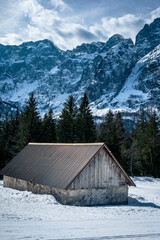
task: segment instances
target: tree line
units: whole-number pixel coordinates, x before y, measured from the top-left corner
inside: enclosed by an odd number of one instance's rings
[[[54,143],[58,142],[63,143],[82,143],[105,142],[109,148],[129,175],[131,175],[160,177],[160,123],[156,113],[157,112],[149,113],[142,110],[131,133],[128,132],[125,126],[120,112],[114,114],[110,109],[105,116],[104,120],[98,127],[95,123],[89,104],[87,94],[85,93],[82,99],[79,108],[75,103],[74,97],[71,94],[66,101],[58,119],[55,119],[52,109],[41,118],[37,106],[39,104],[32,93],[23,112],[21,112],[17,109],[16,114],[8,113],[4,119],[0,121],[0,170],[20,151],[30,142],[37,142]]]

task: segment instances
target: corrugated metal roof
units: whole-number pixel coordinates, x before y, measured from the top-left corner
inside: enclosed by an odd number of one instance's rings
[[[46,185],[52,186],[56,188],[65,189],[84,167],[103,145],[103,143],[93,144],[47,144],[49,143],[43,144],[38,144],[30,143],[2,170],[2,174],[5,175],[16,178],[41,184]]]
[[[100,149],[100,148],[104,147],[104,143],[74,144],[70,144],[36,143],[30,143],[0,172],[4,175],[36,183],[50,186],[61,189],[66,189],[82,170],[90,161],[93,157]],[[125,172],[122,167],[118,164],[124,174],[126,179],[130,186],[134,184]],[[105,149],[109,152],[108,148]],[[116,161],[113,157],[112,155],[113,160]]]

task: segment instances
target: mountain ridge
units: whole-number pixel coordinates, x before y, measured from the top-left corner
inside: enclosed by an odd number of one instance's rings
[[[158,46],[160,43],[160,18],[156,18],[150,25],[145,25],[143,29],[137,34],[135,45],[131,39],[126,39],[122,36],[118,34],[113,35],[106,43],[100,42],[94,42],[90,44],[85,43],[71,50],[64,51],[55,46],[51,41],[46,39],[35,42],[30,41],[17,46],[5,46],[0,43],[0,91],[1,95],[0,102],[0,110],[3,115],[9,108],[19,107],[22,110],[32,91],[37,98],[39,103],[38,107],[42,115],[52,107],[55,114],[59,114],[67,97],[72,94],[79,103],[84,91],[88,93],[89,98],[94,115],[100,115],[99,112],[105,113],[109,107],[114,110],[119,109],[126,111],[137,111],[139,108],[151,105],[155,108],[159,107],[160,93],[160,70],[159,55],[160,49]],[[124,90],[126,82],[132,84],[133,75],[137,76],[137,84],[130,88],[130,94]],[[140,66],[140,62],[143,62],[143,66],[139,73],[135,71],[136,65]],[[142,98],[136,94],[135,88],[141,89]],[[146,90],[146,98],[143,97]],[[123,102],[123,95],[125,100]]]

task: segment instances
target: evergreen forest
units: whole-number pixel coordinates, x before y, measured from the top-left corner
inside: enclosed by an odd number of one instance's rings
[[[147,176],[160,177],[160,121],[155,111],[140,111],[135,124],[131,132],[127,130],[120,112],[114,113],[110,110],[109,110],[101,124],[97,125],[94,120],[89,104],[88,98],[86,92],[84,95],[79,106],[76,105],[74,97],[71,94],[64,104],[64,106],[58,119],[55,119],[52,109],[42,117],[41,117],[37,107],[38,103],[34,96],[33,92],[26,105],[25,110],[20,112],[17,108],[16,113],[7,113],[5,117],[0,119],[0,169],[6,166],[7,163],[30,142],[59,143],[84,143],[105,142],[109,148],[128,174],[132,176]]]

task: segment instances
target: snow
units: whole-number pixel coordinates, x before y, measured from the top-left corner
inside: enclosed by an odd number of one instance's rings
[[[17,83],[17,88],[13,91],[11,96],[10,97],[10,101],[15,101],[15,102],[20,100],[23,101],[28,100],[28,94],[33,91],[36,90],[37,86],[38,88],[38,81],[34,81],[33,83],[29,83],[26,81],[22,82],[24,83]]]
[[[58,70],[59,72],[58,66],[53,67],[50,71],[50,74],[55,75],[53,74],[57,74]]]
[[[137,42],[135,48],[132,44],[131,40],[122,37],[118,35],[114,35],[106,43],[96,42],[89,44],[83,44],[72,50],[64,51],[57,48],[53,43],[48,40],[24,43],[19,46],[6,46],[4,56],[1,56],[1,60],[0,64],[2,71],[0,84],[1,100],[14,105],[19,105],[20,109],[24,107],[29,98],[29,94],[33,91],[38,101],[38,107],[41,114],[52,108],[54,113],[58,115],[62,105],[59,108],[59,95],[65,93],[74,95],[76,100],[79,99],[84,91],[92,91],[94,95],[89,99],[94,101],[94,107],[99,116],[108,111],[108,108],[115,110],[119,108],[125,111],[139,110],[140,106],[147,106],[152,100],[155,106],[157,105],[159,93],[159,71],[160,45],[153,47],[158,44],[158,28],[154,27],[156,29],[154,33],[154,40],[152,45],[152,38],[148,38],[147,43],[143,34],[139,34],[139,43]],[[133,68],[132,65],[135,60],[135,53],[137,48],[140,55],[144,55],[148,47],[147,52],[154,48],[153,50],[142,58],[139,61]],[[131,67],[133,72],[126,78],[127,72]],[[58,103],[56,100],[58,97]]]
[[[19,191],[2,187],[3,181],[0,182],[0,239],[4,240],[31,239],[29,240],[41,239],[45,240],[62,239],[105,239],[112,239],[116,240],[120,239],[131,240],[143,240],[160,239],[160,179],[148,178],[135,178],[133,179],[137,186],[137,187],[129,187],[129,205],[123,206],[82,207],[66,206],[57,203],[53,196],[47,195],[38,195],[25,191]]]
[[[53,106],[54,105],[55,112],[54,115],[57,119],[60,114],[64,106],[65,101],[67,100],[70,95],[71,94],[66,93],[62,93],[64,94],[58,94],[58,96],[57,96],[52,100],[50,100],[50,106]]]
[[[94,106],[94,101],[91,105],[91,109],[93,116],[98,117],[103,117],[110,111],[108,110],[113,110],[111,111],[115,114],[119,112],[124,113],[126,112],[127,114],[127,107],[126,109],[122,108],[118,108],[118,107],[114,109],[110,104],[109,107],[110,108],[96,109],[98,108]],[[128,109],[130,113],[136,113],[136,111],[134,110]],[[130,118],[133,119],[133,117]],[[127,118],[128,120],[128,117]]]
[[[146,84],[144,83],[149,80],[149,78],[153,79],[152,81],[154,81],[154,76],[155,72],[152,76],[152,71],[150,71],[150,75],[144,76],[143,75],[144,70],[144,69],[147,65],[152,63],[152,64],[159,59],[160,53],[160,45],[158,45],[154,50],[149,53],[139,60],[133,69],[131,73],[127,79],[119,94],[112,100],[111,104],[112,104],[116,103],[116,107],[122,107],[123,105],[123,108],[127,109],[128,101],[128,100],[132,100],[130,101],[134,102],[134,100],[138,103],[137,106],[137,111],[139,108],[139,102],[147,102],[147,101],[151,96],[150,97],[151,91],[152,89],[147,89],[147,87],[145,92],[139,89],[140,88],[140,84],[142,85]],[[143,77],[143,83],[141,79],[142,77],[142,75]]]
[[[136,89],[136,85],[138,85],[138,78],[142,68],[144,66],[144,62],[143,61],[139,61],[136,65],[131,74],[126,81],[126,82],[123,87],[120,93],[117,97],[115,97],[113,101],[116,102],[123,102],[123,105],[131,96],[131,99],[133,95],[134,96],[147,99],[148,93],[144,93],[141,91]]]

